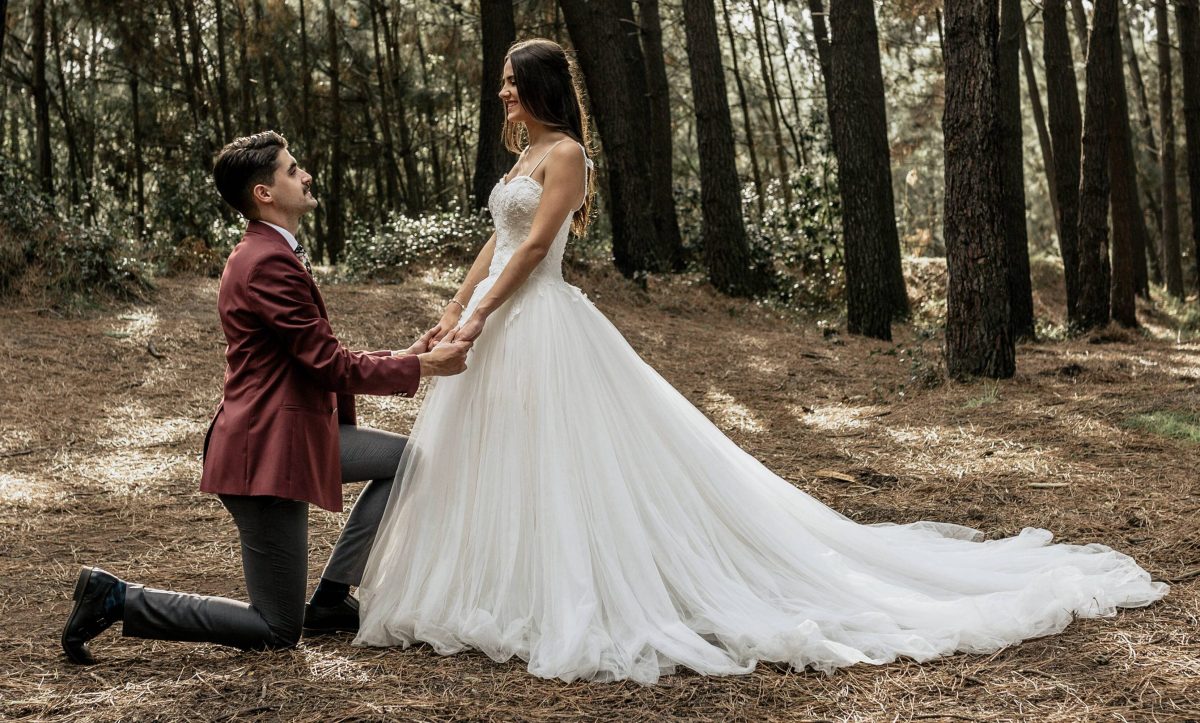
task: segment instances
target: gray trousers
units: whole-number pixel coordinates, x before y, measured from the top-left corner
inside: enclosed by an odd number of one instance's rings
[[[308,572],[308,503],[275,497],[220,495],[220,499],[232,515],[239,532],[243,567],[250,604],[228,598],[163,591],[128,583],[122,628],[125,635],[139,638],[216,643],[244,649],[289,648],[298,642],[302,630]],[[370,480],[354,506],[325,567],[322,578],[350,585],[359,585],[379,522],[383,515],[407,438],[401,435],[373,429],[342,425],[340,431],[342,482]]]

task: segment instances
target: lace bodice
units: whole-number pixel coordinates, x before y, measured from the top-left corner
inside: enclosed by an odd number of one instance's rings
[[[502,176],[491,192],[488,205],[496,228],[496,244],[488,275],[496,275],[501,272],[516,250],[528,237],[542,193],[542,185],[528,175],[518,175],[506,183]],[[561,266],[572,218],[568,216],[559,229],[548,253],[531,274],[531,279],[535,277],[562,280]]]

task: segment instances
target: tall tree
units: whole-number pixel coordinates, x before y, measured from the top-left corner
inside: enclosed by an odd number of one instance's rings
[[[683,0],[684,23],[696,120],[701,172],[701,199],[703,226],[701,243],[711,282],[720,290],[731,295],[752,295],[765,289],[765,278],[754,266],[743,222],[740,198],[740,186],[735,163],[732,124],[728,103],[714,8],[712,0]]]
[[[996,79],[998,95],[999,149],[1001,155],[1002,185],[1001,205],[1008,257],[1007,272],[1010,320],[1014,339],[1031,338],[1035,333],[1027,231],[1024,176],[1024,155],[1020,93],[1020,38],[1024,20],[1021,9],[1021,0],[1001,0]]]
[[[491,191],[501,175],[505,174],[513,162],[511,154],[505,147],[501,136],[505,118],[504,105],[498,96],[505,55],[517,36],[512,2],[480,1],[480,31],[482,43],[481,88],[478,121],[479,136],[477,144],[473,183],[474,208],[485,208]]]
[[[380,36],[380,3],[375,0],[368,0],[371,19],[372,43],[377,81],[380,110],[380,124],[382,132],[383,152],[379,160],[383,167],[382,177],[386,182],[386,196],[389,206],[395,208],[399,201],[399,173],[391,122],[391,112],[390,95],[385,70],[387,59],[381,51]],[[486,91],[480,101],[481,111],[488,98]],[[493,105],[500,103],[498,97],[492,92]],[[492,142],[498,142],[499,128],[493,130],[496,137]],[[485,136],[481,133],[479,145],[483,144]]]
[[[1039,85],[1036,77],[1033,59],[1027,36],[1027,22],[1020,25],[1020,47],[1022,63],[1025,75],[1027,91],[1030,101],[1030,105],[1037,132],[1043,163],[1047,178],[1050,201],[1056,224],[1060,214],[1056,190],[1052,145],[1042,102]]]
[[[848,309],[847,320],[850,333],[891,340],[890,320],[908,313],[907,297],[901,266],[899,240],[896,228],[884,94],[873,0],[839,0],[831,5],[829,18],[832,34],[830,53],[831,105],[829,111],[834,150],[838,163],[838,181],[841,199]]]
[[[824,83],[825,97],[827,106],[833,105],[830,97],[832,82],[830,76],[830,45],[826,21],[826,14],[821,0],[808,0],[808,5],[812,22],[814,38],[817,49],[818,61]]]
[[[614,258],[617,267],[625,276],[636,277],[648,271],[661,271],[668,267],[669,259],[660,258],[656,228],[649,141],[642,124],[650,115],[644,60],[629,0],[611,0],[601,3],[584,0],[558,0],[577,55],[603,145]]]
[[[1180,48],[1180,73],[1183,83],[1182,102],[1185,126],[1186,142],[1185,156],[1188,175],[1189,194],[1192,222],[1192,236],[1194,247],[1193,259],[1196,264],[1196,288],[1200,291],[1200,0],[1175,0],[1176,16]]]
[[[1128,98],[1122,64],[1122,44],[1119,29],[1121,22],[1118,14],[1118,31],[1115,35],[1114,62],[1117,68],[1113,74],[1112,106],[1109,116],[1110,124],[1110,153],[1112,240],[1112,277],[1111,308],[1113,319],[1126,326],[1136,326],[1136,309],[1134,297],[1144,289],[1148,293],[1146,266],[1146,248],[1149,244],[1145,219],[1140,203]]]
[[[326,247],[331,265],[338,263],[344,243],[344,223],[342,201],[344,166],[341,129],[343,121],[342,108],[338,20],[331,0],[325,0],[327,41],[327,60],[329,67],[330,126],[333,130],[331,141],[329,172],[330,178],[325,201],[327,223],[326,228]]]
[[[756,202],[759,218],[764,214],[764,185],[757,154],[756,145],[752,128],[747,96],[740,67],[738,50],[732,26],[727,0],[721,0],[721,4],[727,39],[729,43],[733,74],[737,90],[744,134],[746,141],[756,195]]]
[[[47,0],[35,0],[32,13],[33,61],[32,91],[35,109],[38,176],[42,191],[47,194],[52,194],[54,190],[49,101],[46,72],[47,56]]]
[[[1110,192],[1109,161],[1111,141],[1111,125],[1109,117],[1113,107],[1114,74],[1120,71],[1117,55],[1117,0],[1097,0],[1089,37],[1086,67],[1086,90],[1082,150],[1079,223],[1079,297],[1072,325],[1083,331],[1106,325],[1111,318],[1110,293],[1111,276],[1108,221]]]
[[[1161,252],[1164,277],[1168,293],[1177,299],[1184,298],[1184,290],[1180,244],[1178,200],[1177,194],[1174,107],[1173,95],[1174,91],[1167,0],[1155,0],[1154,7],[1157,36],[1156,41],[1158,65],[1159,121],[1161,146],[1160,161],[1162,184],[1162,219]]]
[[[1133,83],[1138,122],[1144,142],[1137,142],[1130,130],[1130,147],[1133,158],[1134,183],[1144,199],[1146,212],[1153,218],[1158,231],[1160,231],[1161,214],[1151,179],[1138,180],[1138,171],[1141,166],[1150,166],[1149,158],[1140,163],[1138,158],[1148,155],[1157,161],[1159,153],[1151,119],[1146,88],[1140,69],[1140,63],[1130,27],[1129,13],[1121,10],[1118,21],[1121,40],[1129,73],[1129,80]],[[1139,198],[1135,191],[1134,201],[1137,205],[1138,219],[1134,225],[1133,269],[1136,294],[1149,299],[1149,283],[1147,261],[1152,263],[1157,284],[1162,282],[1157,253],[1154,248]]]
[[[218,145],[222,145],[232,139],[234,134],[229,97],[227,36],[225,22],[226,21],[223,0],[214,0],[215,24],[218,64],[216,85],[221,124],[219,131],[221,137]]]
[[[1075,319],[1079,288],[1078,231],[1082,119],[1067,23],[1067,9],[1065,0],[1045,0],[1043,13],[1044,41],[1044,58],[1046,72],[1049,125],[1052,144],[1055,186],[1053,190],[1058,205],[1057,229],[1064,272],[1069,319]]]
[[[685,261],[673,190],[673,131],[670,112],[670,90],[666,69],[658,0],[641,0],[639,16],[647,81],[649,105],[649,127],[652,179],[655,211],[656,233],[660,246],[659,255],[671,270],[682,271]]]
[[[997,3],[991,0],[959,0],[945,5],[945,63],[946,97],[943,123],[945,152],[945,231],[948,267],[946,341],[947,371],[953,376],[982,375],[997,378],[1011,377],[1015,370],[1015,347],[1009,315],[1007,266],[1009,255],[1005,239],[1004,212],[994,201],[1004,195],[1004,172],[1001,157],[1000,91],[998,46],[999,24]]]
[[[783,138],[777,88],[764,37],[764,20],[758,3],[751,0],[750,9],[760,67],[774,142],[776,168],[783,193],[785,206],[790,206],[792,193],[785,147]]]

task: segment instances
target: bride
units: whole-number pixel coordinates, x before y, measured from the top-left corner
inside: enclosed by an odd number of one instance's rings
[[[1028,527],[1015,537],[983,541],[976,530],[951,524],[860,525],[782,480],[732,442],[637,355],[613,325],[560,272],[568,234],[585,232],[593,192],[587,116],[579,100],[579,75],[558,44],[538,38],[513,45],[504,66],[502,91],[509,149],[528,139],[514,170],[497,182],[488,200],[496,227],[440,321],[438,335],[476,340],[469,372],[431,385],[410,437],[362,584],[358,644],[378,647],[426,642],[443,655],[474,648],[499,661],[519,656],[532,674],[548,678],[653,682],[680,667],[708,675],[744,674],[762,660],[827,671],[857,663],[882,664],[902,656],[922,661],[960,651],[982,653],[1061,630],[1074,618],[1113,615],[1117,607],[1147,606],[1168,591],[1130,558],[1103,545],[1050,544],[1051,533]]]

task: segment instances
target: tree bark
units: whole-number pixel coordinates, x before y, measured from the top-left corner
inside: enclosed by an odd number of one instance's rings
[[[1081,0],[1071,0],[1071,8],[1074,24],[1081,50],[1086,53],[1089,44],[1087,15]]]
[[[822,0],[808,0],[819,64],[824,84],[825,96],[827,107],[833,104],[830,96],[832,83],[830,75],[830,46],[826,23],[827,16],[823,7]]]
[[[128,81],[131,103],[133,155],[134,160],[135,212],[135,220],[138,238],[144,239],[145,235],[144,144],[140,113],[140,95],[138,71],[138,67],[129,67],[128,72]]]
[[[782,130],[778,101],[778,96],[773,73],[764,38],[763,26],[764,22],[758,4],[752,0],[750,8],[754,29],[754,34],[766,97],[774,143],[776,167],[782,190],[785,206],[790,207],[792,199],[792,192]]]
[[[399,201],[399,173],[391,124],[391,107],[389,101],[388,85],[385,75],[386,58],[381,51],[379,27],[381,23],[379,16],[384,10],[376,0],[370,0],[371,27],[375,66],[380,106],[380,123],[384,145],[382,157],[383,173],[386,189],[386,200],[388,207],[397,208]],[[488,95],[485,91],[481,101],[481,109],[487,101]],[[493,5],[507,5],[507,3],[485,3],[484,6]],[[483,137],[481,133],[479,145],[483,145]]]
[[[1082,120],[1067,24],[1067,10],[1065,0],[1045,0],[1043,13],[1044,39],[1044,59],[1046,71],[1049,125],[1052,144],[1055,184],[1054,192],[1058,204],[1057,230],[1064,269],[1068,318],[1073,320],[1077,318],[1079,253],[1079,202]]]
[[[869,0],[839,0],[830,7],[829,20],[832,32],[830,55],[831,98],[830,117],[834,149],[838,164],[838,182],[842,203],[842,222],[844,238],[849,332],[890,341],[890,320],[908,314],[907,297],[902,273],[891,176],[884,91],[873,2]]]
[[[1004,211],[994,200],[1004,197],[1004,172],[1001,157],[1003,124],[999,117],[1000,94],[997,2],[986,0],[959,0],[945,5],[945,62],[946,96],[943,124],[945,152],[945,231],[948,267],[946,348],[947,370],[952,377],[961,378],[976,375],[1007,379],[1015,372],[1015,348],[1009,316],[1007,263],[1009,256],[1005,238]]]
[[[1192,238],[1194,246],[1193,259],[1196,264],[1196,289],[1200,292],[1200,0],[1175,0],[1176,16],[1180,47],[1180,72],[1183,82],[1183,93],[1182,102],[1185,125],[1186,145],[1185,155],[1187,168],[1192,225]]]
[[[1020,98],[1020,38],[1024,20],[1021,9],[1021,0],[1001,0],[996,78],[1002,182],[1002,218],[1008,255],[1007,272],[1010,321],[1013,339],[1033,338],[1035,332],[1026,217],[1022,116]]]
[[[1109,256],[1109,232],[1108,223],[1110,188],[1109,163],[1112,142],[1109,118],[1113,105],[1114,74],[1120,70],[1115,56],[1117,32],[1117,0],[1097,0],[1089,42],[1086,66],[1086,89],[1081,171],[1079,228],[1079,273],[1080,295],[1072,325],[1083,332],[1109,323],[1111,313],[1110,298],[1111,272]]]
[[[1112,318],[1123,326],[1137,327],[1135,298],[1138,287],[1136,266],[1139,257],[1145,262],[1144,244],[1139,244],[1139,240],[1146,232],[1138,195],[1127,94],[1122,67],[1121,39],[1119,32],[1114,34],[1113,62],[1116,67],[1112,75],[1111,107],[1109,112],[1110,136],[1109,169],[1111,180],[1110,196],[1112,225],[1111,286],[1110,306]],[[1138,253],[1139,245],[1143,252]]]
[[[711,281],[719,290],[730,295],[747,296],[761,292],[765,286],[765,278],[754,266],[744,226],[740,198],[740,184],[736,170],[731,116],[728,104],[713,0],[683,0],[683,11],[696,123],[701,172],[701,199],[703,223],[701,245]]]
[[[480,31],[482,43],[481,98],[479,105],[478,136],[473,183],[474,208],[486,208],[491,190],[512,165],[512,156],[504,146],[502,135],[505,115],[503,103],[498,96],[505,55],[517,36],[513,3],[480,1]]]
[[[202,39],[201,28],[197,14],[195,0],[184,0],[184,18],[186,22],[191,58],[190,68],[192,77],[191,84],[194,90],[199,114],[200,125],[195,129],[200,138],[200,150],[206,160],[213,150],[213,142],[207,127],[209,102],[205,93],[205,84],[206,74],[204,70],[205,65],[202,53]]]
[[[1174,109],[1173,95],[1174,91],[1167,0],[1155,0],[1156,41],[1158,66],[1159,117],[1161,148],[1159,157],[1162,182],[1162,219],[1161,252],[1164,277],[1168,293],[1176,299],[1184,299],[1176,173],[1176,159]]]
[[[639,277],[647,271],[662,271],[669,268],[669,259],[660,259],[656,229],[649,141],[642,124],[650,115],[644,60],[638,38],[631,28],[633,15],[630,0],[612,0],[603,4],[585,0],[560,0],[560,6],[586,82],[588,94],[603,144],[604,159],[607,165],[608,209],[612,227],[614,263],[626,277]]]
[[[35,109],[35,124],[38,176],[42,191],[48,195],[52,195],[54,190],[53,175],[53,161],[51,143],[50,114],[46,74],[47,48],[46,0],[35,0],[33,5],[32,20],[33,67],[32,90]]]
[[[183,20],[181,11],[178,5],[178,0],[168,0],[169,15],[173,33],[176,56],[179,67],[179,75],[183,85],[186,102],[192,119],[193,129],[198,130],[201,122],[201,114],[197,89],[194,84],[194,76],[187,55],[187,46],[184,36]]]
[[[225,14],[223,0],[214,0],[217,51],[218,59],[218,74],[216,83],[219,109],[221,120],[220,137],[218,145],[222,145],[232,139],[234,133],[232,121],[229,93],[227,51],[227,37],[225,27]]]
[[[239,25],[238,30],[239,70],[239,79],[241,102],[240,135],[246,132],[249,127],[259,127],[259,122],[256,106],[252,92],[250,63],[248,46],[249,42],[249,31],[246,4],[247,0],[236,0],[237,4]]]
[[[50,8],[49,13],[49,29],[55,63],[55,68],[58,84],[58,91],[56,105],[68,151],[67,188],[72,205],[79,205],[81,198],[81,181],[85,180],[84,164],[81,159],[81,150],[77,135],[76,115],[72,108],[72,89],[68,88],[62,56],[62,34],[59,19],[59,8]]]
[[[425,133],[430,162],[432,169],[433,185],[432,200],[434,205],[439,208],[444,206],[446,189],[446,183],[443,162],[443,158],[437,137],[437,121],[435,115],[434,103],[432,97],[427,97],[420,103],[425,121]],[[422,81],[426,88],[431,87],[428,63],[424,46],[421,27],[419,23],[413,30],[417,49]]]
[[[727,0],[721,0],[722,12],[728,41],[730,45],[732,66],[733,73],[738,94],[739,104],[748,151],[751,164],[752,176],[756,194],[756,202],[759,219],[764,215],[764,186],[754,138],[747,98],[739,62],[739,56],[729,14]]]
[[[343,177],[342,125],[343,121],[342,111],[338,22],[331,0],[325,0],[326,19],[328,43],[327,48],[327,59],[329,66],[330,92],[330,126],[334,131],[330,140],[330,179],[325,200],[327,222],[326,245],[330,263],[336,265],[339,261],[344,242],[344,225],[342,195]]]
[[[1026,83],[1032,113],[1038,135],[1039,145],[1046,175],[1052,211],[1057,224],[1060,213],[1057,196],[1052,144],[1047,124],[1032,56],[1028,42],[1026,24],[1022,22],[1020,30],[1020,48]]]
[[[658,254],[670,270],[682,271],[685,265],[680,228],[678,224],[673,188],[673,135],[670,111],[670,90],[666,69],[658,0],[641,0],[639,16],[649,100],[649,127],[652,179],[655,211],[656,233],[660,247]]]
[[[1140,221],[1135,224],[1134,251],[1134,275],[1136,293],[1144,298],[1149,299],[1149,276],[1147,266],[1149,260],[1157,283],[1163,283],[1156,245],[1152,241],[1146,221],[1146,214],[1154,220],[1157,232],[1161,233],[1161,210],[1149,177],[1142,173],[1143,180],[1137,181],[1141,167],[1150,167],[1151,162],[1147,160],[1140,166],[1137,161],[1146,152],[1157,162],[1159,153],[1149,109],[1147,93],[1131,31],[1128,13],[1123,11],[1119,15],[1119,29],[1130,78],[1133,82],[1139,126],[1145,138],[1145,145],[1132,141],[1134,134],[1130,133],[1134,162],[1134,179],[1145,202],[1145,211],[1139,203],[1138,209]]]

